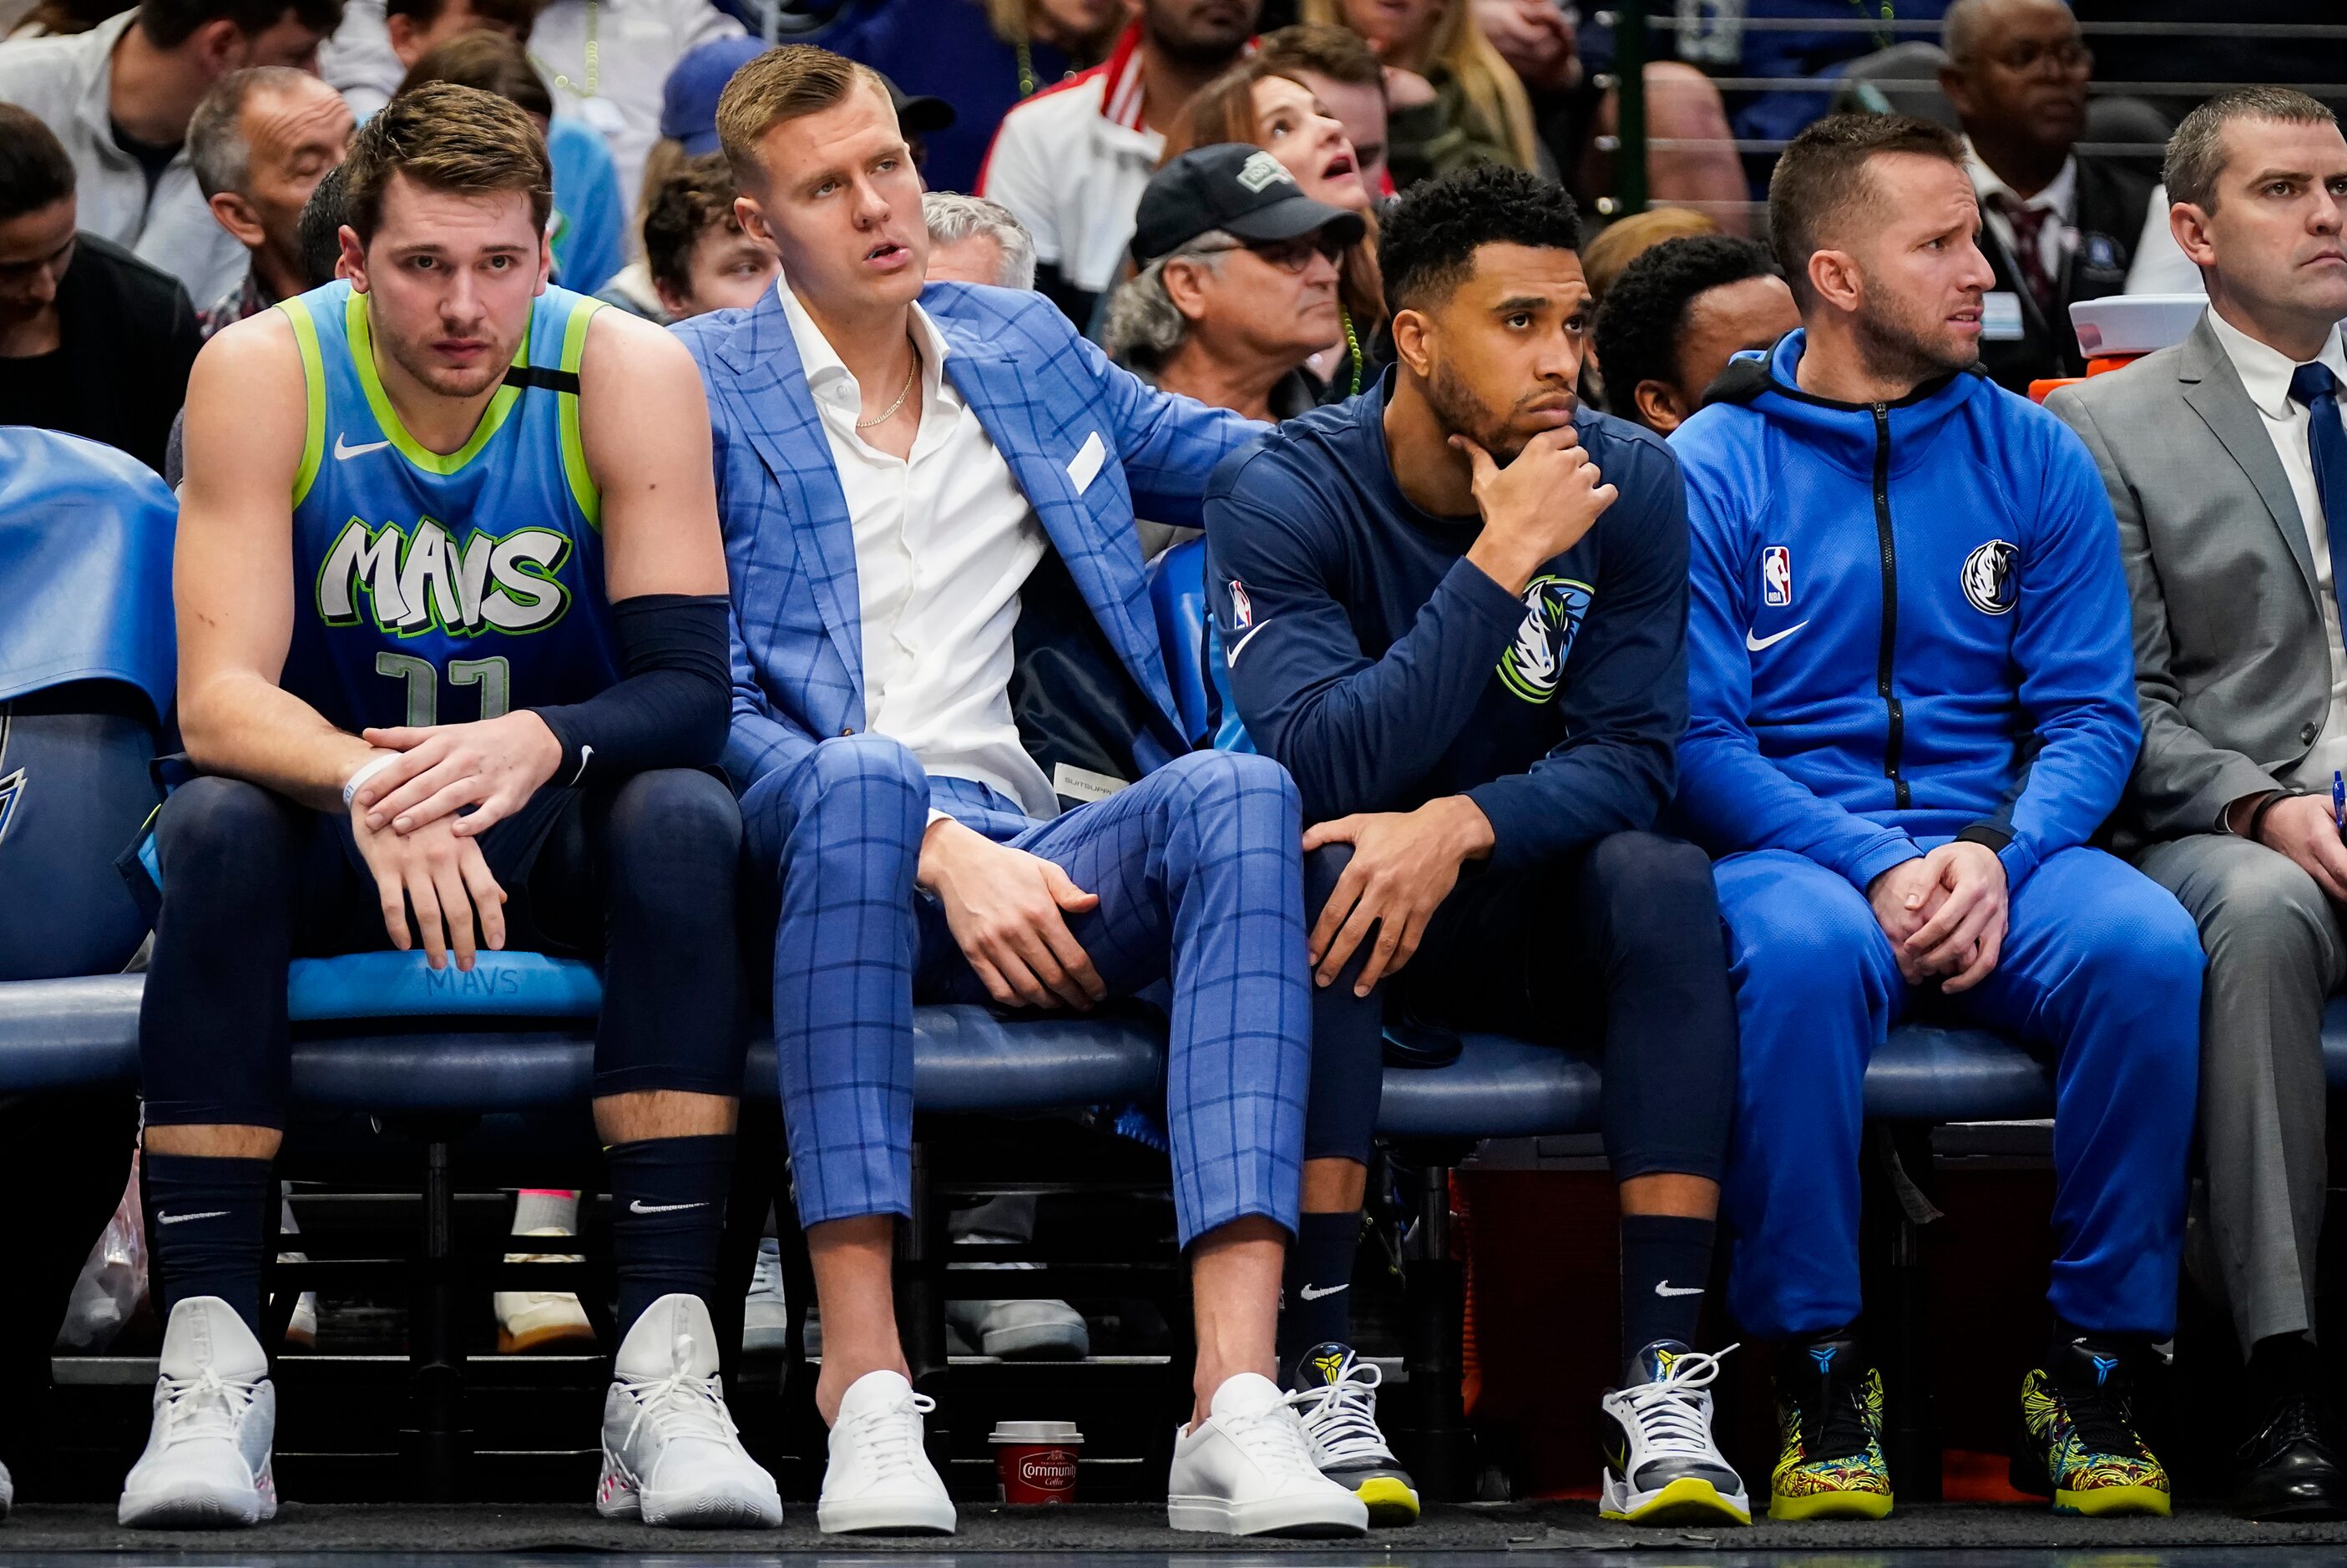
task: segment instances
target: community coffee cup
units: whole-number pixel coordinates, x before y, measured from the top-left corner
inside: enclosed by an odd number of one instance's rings
[[[1015,1505],[1065,1504],[1074,1500],[1078,1470],[1078,1451],[1084,1440],[1075,1423],[1065,1421],[999,1421],[991,1434],[1002,1502]]]

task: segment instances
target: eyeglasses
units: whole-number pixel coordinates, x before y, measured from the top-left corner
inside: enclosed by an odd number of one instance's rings
[[[1302,275],[1316,254],[1337,262],[1348,247],[1325,229],[1315,233],[1283,241],[1206,246],[1183,252],[1189,255],[1207,255],[1240,250],[1249,251],[1276,268],[1293,274]]]
[[[1996,66],[2014,74],[2026,74],[2050,64],[2055,74],[2060,76],[2082,74],[2091,69],[2093,59],[2092,51],[2077,39],[2073,38],[2051,45],[2024,42],[1991,56]]]

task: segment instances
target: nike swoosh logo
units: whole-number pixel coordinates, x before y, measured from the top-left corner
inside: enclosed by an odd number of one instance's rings
[[[1749,630],[1745,642],[1748,651],[1758,652],[1788,638],[1806,627],[1809,622],[1806,620],[1764,638],[1756,638]]]
[[[346,446],[346,437],[338,431],[333,450],[335,459],[344,461],[388,447],[393,444],[387,439],[357,446]]]
[[[158,1216],[160,1223],[166,1225],[209,1218],[225,1216],[230,1211],[206,1211],[176,1215],[161,1214]]]
[[[1299,1294],[1305,1301],[1315,1301],[1348,1290],[1349,1286],[1348,1283],[1328,1287],[1315,1287],[1308,1285],[1300,1287]]]
[[[1230,645],[1226,651],[1226,666],[1235,667],[1238,656],[1243,648],[1267,625],[1267,621],[1258,623]]]
[[[1668,1285],[1667,1279],[1657,1283],[1654,1293],[1662,1297],[1682,1297],[1704,1295],[1704,1287],[1674,1287]]]
[[[592,756],[592,746],[589,745],[582,745],[579,765],[569,784],[573,786],[577,785],[586,771]]]
[[[705,1202],[656,1205],[646,1205],[640,1200],[633,1200],[630,1205],[630,1212],[639,1214],[650,1214],[687,1210],[706,1205]]]

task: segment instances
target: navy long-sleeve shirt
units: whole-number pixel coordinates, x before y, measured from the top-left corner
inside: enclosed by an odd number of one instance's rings
[[[1256,746],[1286,765],[1300,785],[1307,823],[1356,813],[1412,810],[1440,796],[1466,793],[1491,823],[1494,865],[1531,867],[1607,833],[1650,827],[1673,789],[1675,751],[1685,723],[1688,538],[1681,483],[1671,451],[1651,434],[1594,411],[1578,415],[1580,439],[1620,497],[1574,548],[1546,563],[1519,597],[1464,558],[1481,529],[1478,518],[1436,518],[1409,501],[1393,476],[1381,420],[1391,377],[1377,388],[1282,425],[1264,443],[1226,457],[1209,483],[1204,512],[1210,550],[1206,588],[1228,663],[1232,695]]]

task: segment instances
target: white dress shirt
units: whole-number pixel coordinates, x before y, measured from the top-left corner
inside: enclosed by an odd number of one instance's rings
[[[246,248],[214,220],[182,146],[150,190],[140,164],[114,141],[110,111],[112,51],[137,16],[136,8],[119,13],[84,33],[15,40],[0,46],[0,101],[18,105],[40,118],[61,142],[76,170],[77,226],[131,251],[138,259],[179,277],[199,310],[237,286],[251,263]]]
[[[2004,205],[2009,200],[2053,215],[2038,229],[2039,255],[2045,275],[2059,283],[2068,254],[2076,243],[2075,212],[2076,163],[2075,156],[2067,158],[2051,183],[2033,196],[2023,199],[1980,159],[1968,137],[1963,139],[1968,169],[1981,208],[1983,224],[2010,255],[2017,256],[2015,231]]]
[[[2343,645],[2326,520],[2319,496],[2310,446],[2311,411],[2290,398],[2290,384],[2298,364],[2277,350],[2241,333],[2212,308],[2208,317],[2260,417],[2289,481],[2310,547],[2331,670],[2330,700],[2321,735],[2299,765],[2277,775],[2283,783],[2328,797],[2334,771],[2347,771],[2347,645]],[[2347,357],[2338,328],[2333,328],[2317,359],[2338,378],[2343,393],[2347,393]]]
[[[1030,817],[1050,818],[1060,811],[1053,787],[1021,744],[1008,697],[1020,589],[1045,553],[1047,538],[1001,455],[942,369],[948,344],[924,311],[911,307],[919,355],[921,416],[909,458],[899,459],[867,444],[856,427],[865,399],[858,384],[788,287],[778,283],[814,403],[819,412],[852,522],[862,633],[866,725],[907,745],[928,773],[980,782],[1017,803]]]

